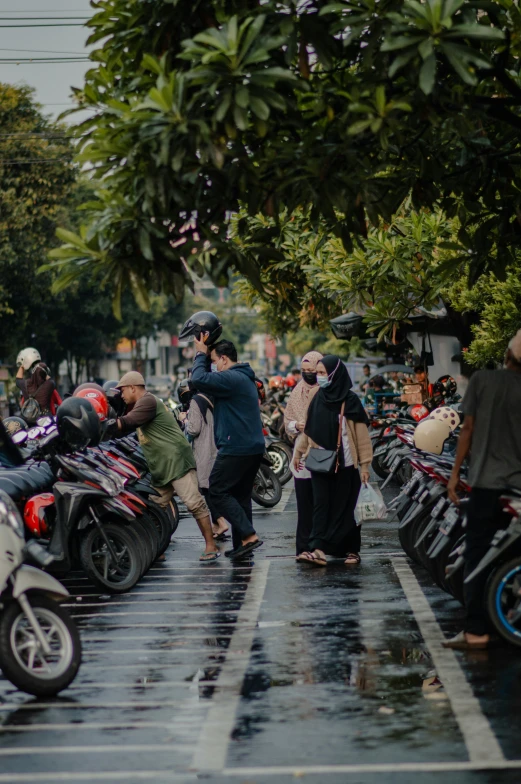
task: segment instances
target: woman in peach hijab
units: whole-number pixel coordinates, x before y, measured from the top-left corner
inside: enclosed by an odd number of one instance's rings
[[[294,441],[303,430],[306,422],[308,409],[311,402],[318,390],[316,368],[323,355],[317,351],[311,351],[304,356],[301,363],[302,379],[294,389],[289,398],[284,415],[285,428],[289,437]],[[302,464],[298,472],[292,467],[294,478],[298,517],[296,537],[296,555],[307,552],[309,536],[311,532],[313,512],[313,500],[311,474]]]

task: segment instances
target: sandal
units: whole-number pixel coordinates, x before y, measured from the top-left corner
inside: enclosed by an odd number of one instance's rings
[[[296,560],[300,563],[306,563],[313,566],[322,567],[327,567],[327,562],[324,556],[318,555],[313,552],[306,552],[299,555]]]
[[[344,562],[345,565],[359,565],[361,562],[361,558],[359,553],[348,553],[345,561]]]
[[[208,563],[216,561],[221,555],[222,554],[218,551],[214,551],[216,552],[212,552],[208,553],[204,552],[200,555],[199,561],[204,563]]]

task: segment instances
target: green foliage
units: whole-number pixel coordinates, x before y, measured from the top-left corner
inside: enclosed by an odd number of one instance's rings
[[[228,241],[230,215],[244,208],[250,216],[290,216],[300,209],[309,219],[310,231],[337,237],[347,254],[366,240],[370,224],[390,223],[407,195],[414,209],[442,210],[459,224],[457,241],[465,251],[472,281],[493,268],[500,279],[513,261],[521,238],[521,184],[519,173],[521,14],[514,0],[425,0],[338,0],[193,0],[97,0],[90,42],[99,44],[83,89],[77,92],[79,106],[95,109],[93,117],[79,127],[80,162],[90,162],[99,185],[96,200],[86,209],[86,230],[63,237],[66,243],[54,255],[62,286],[87,269],[116,289],[116,312],[121,292],[129,289],[144,307],[148,290],[163,291],[181,299],[190,279],[187,269],[208,274],[221,286],[233,267],[259,288],[278,251],[276,232],[254,253],[242,253],[239,245]],[[309,297],[318,314],[328,297],[314,286]],[[454,268],[459,270],[462,252],[456,247]],[[386,312],[375,314],[375,323],[385,323]]]
[[[405,207],[391,223],[381,228],[370,229],[363,247],[358,246],[348,253],[339,239],[313,230],[307,218],[300,213],[276,221],[260,216],[239,218],[234,240],[245,254],[250,254],[255,258],[263,252],[263,242],[268,238],[280,257],[262,266],[262,294],[245,281],[238,285],[250,302],[259,304],[274,331],[283,332],[287,326],[325,326],[327,319],[352,310],[364,314],[370,331],[382,336],[406,320],[418,306],[432,308],[438,304],[442,290],[454,279],[453,263],[446,264],[446,246],[457,247],[451,241],[456,230],[454,222],[446,219],[443,213],[416,212]]]
[[[463,313],[476,312],[480,314],[480,320],[472,329],[474,338],[465,358],[469,363],[481,368],[492,362],[501,363],[509,341],[521,326],[521,287],[520,264],[507,270],[505,280],[500,280],[492,273],[482,276],[470,290],[460,280],[452,285],[447,293],[454,307]]]

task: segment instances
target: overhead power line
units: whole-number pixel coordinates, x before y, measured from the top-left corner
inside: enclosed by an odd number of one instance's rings
[[[79,23],[75,22],[66,22],[64,23],[58,23],[44,24],[40,23],[36,24],[31,23],[27,24],[18,24],[0,25],[0,29],[30,28],[58,27],[62,27],[85,26],[83,22]]]
[[[0,159],[0,165],[16,165],[38,163],[56,163],[60,162],[73,163],[68,158],[64,158],[40,159],[22,159],[18,160],[14,159],[6,159],[4,160]]]
[[[73,20],[78,21],[87,20],[91,18],[87,16],[83,15],[81,16],[77,16],[41,17],[4,17],[0,16],[0,21],[60,21]]]
[[[31,53],[33,52],[53,54],[85,56],[84,52],[62,51],[47,50],[31,49],[22,49],[0,48],[0,52],[6,51],[7,52],[18,52]]]

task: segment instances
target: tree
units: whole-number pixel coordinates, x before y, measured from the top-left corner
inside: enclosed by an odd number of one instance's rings
[[[442,209],[449,219],[459,219],[458,244],[453,251],[457,266],[465,253],[472,281],[492,267],[500,279],[513,261],[521,234],[519,163],[521,14],[513,0],[430,0],[420,3],[415,0],[204,0],[99,0],[91,22],[91,43],[101,42],[83,89],[77,91],[79,106],[96,109],[93,117],[80,127],[81,162],[90,162],[99,185],[96,201],[90,205],[86,227],[79,235],[61,235],[65,243],[54,255],[67,282],[88,267],[99,279],[113,282],[117,301],[127,287],[145,308],[149,290],[162,290],[181,299],[190,268],[223,284],[230,266],[242,272],[259,288],[263,268],[280,259],[269,238],[254,262],[229,240],[229,215],[242,209],[274,218],[301,210],[313,228],[338,237],[347,253],[366,240],[369,224],[390,223],[406,196],[414,209]]]
[[[43,334],[49,329],[49,317],[55,303],[50,291],[51,274],[37,278],[37,270],[46,260],[46,254],[57,242],[55,235],[57,225],[67,220],[67,204],[76,181],[76,172],[72,162],[74,151],[62,125],[51,122],[44,118],[34,100],[32,90],[27,87],[15,87],[0,83],[0,356],[6,357],[19,350],[22,344],[32,344],[35,336]]]

